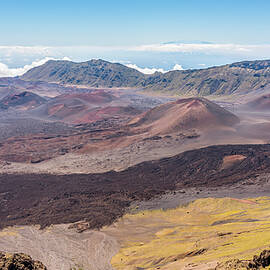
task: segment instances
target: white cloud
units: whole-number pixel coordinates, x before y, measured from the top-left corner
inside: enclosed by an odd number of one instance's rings
[[[139,67],[135,64],[126,64],[126,66],[137,70],[141,72],[141,73],[148,74],[152,74],[156,72],[158,72],[165,73],[166,71],[164,69],[160,68],[143,68]]]
[[[0,46],[0,51],[2,51],[6,53],[7,54],[19,53],[20,54],[42,54],[40,55],[48,54],[50,51],[52,47],[38,46]]]
[[[165,73],[171,70],[165,70],[162,68],[142,68],[138,66],[135,64],[126,64],[122,63],[128,67],[135,69],[141,72],[141,73],[148,74],[155,74],[153,73],[157,72]],[[175,64],[172,70],[183,70],[183,67],[181,65],[177,64]]]
[[[222,56],[223,62],[226,63],[231,61],[246,60],[263,59],[270,58],[270,44],[243,44],[199,43],[193,42],[187,43],[175,42],[173,43],[151,44],[144,44],[136,46],[93,46],[89,45],[83,46],[13,46],[0,46],[0,62],[13,67],[23,66],[36,60],[48,57],[59,59],[68,56],[76,61],[85,61],[94,58],[111,59],[115,58],[122,59],[134,59],[134,63],[139,58],[151,59],[148,61],[158,63],[158,59],[166,56],[167,63],[177,61],[182,61],[174,57],[183,55],[185,57],[192,59],[196,57],[194,67],[198,67],[199,61],[205,61],[206,65],[208,65],[207,61],[205,57],[211,56],[215,57]],[[159,71],[163,72],[163,70],[151,70],[144,69],[143,73]],[[217,60],[217,65],[222,62],[219,57]],[[213,59],[208,61],[213,65]],[[1,65],[1,69],[7,69]],[[163,65],[162,60],[159,64]],[[202,59],[197,58],[202,56]],[[183,60],[188,58],[182,58]]]
[[[29,70],[35,67],[42,65],[48,61],[51,60],[67,60],[71,61],[71,59],[67,57],[60,58],[48,57],[42,58],[44,59],[34,61],[30,64],[25,65],[22,67],[14,68],[10,68],[7,64],[3,63],[0,62],[0,77],[11,77],[20,76],[22,75]],[[166,70],[162,68],[143,68],[136,65],[128,62],[118,61],[111,61],[114,62],[120,62],[129,67],[137,70],[145,74],[152,74],[156,72],[166,73],[166,72],[170,71],[170,70]],[[173,68],[171,70],[183,70],[182,66],[178,64],[175,64]],[[22,50],[21,46],[19,49]]]
[[[177,64],[175,64],[173,68],[173,70],[184,70],[184,69],[181,65]]]
[[[46,57],[46,58],[36,61],[35,61],[28,65],[22,66],[24,67],[14,68],[9,68],[6,64],[2,63],[0,63],[0,77],[13,77],[22,75],[29,70],[35,67],[45,64],[47,61],[52,60],[58,60],[50,57]],[[69,58],[65,57],[61,59],[64,60],[70,60]]]
[[[247,53],[245,54],[255,53],[259,50],[263,52],[267,52],[270,53],[270,44],[260,45],[252,45],[230,44],[207,44],[189,43],[191,44],[183,43],[166,43],[164,44],[152,44],[135,46],[128,49],[132,51],[145,52],[168,52],[191,53],[195,52],[208,53]]]
[[[223,43],[161,43],[159,44],[146,44],[135,46],[86,46],[57,46],[53,47],[38,46],[0,46],[0,55],[4,55],[7,57],[15,55],[22,55],[26,56],[30,55],[51,56],[55,57],[57,56],[68,55],[71,53],[77,54],[79,53],[84,54],[92,52],[111,52],[115,51],[140,52],[168,52],[191,53],[195,52],[216,53],[246,53],[246,54],[262,52],[266,52],[270,53],[270,44],[245,44]]]
[[[207,66],[224,64],[235,61],[262,59],[270,58],[270,44],[244,44],[194,43],[189,43],[173,42],[175,43],[147,44],[136,46],[59,46],[52,47],[46,46],[0,46],[0,77],[7,76],[16,76],[21,75],[30,69],[43,63],[49,59],[63,59],[64,56],[68,56],[78,62],[90,60],[91,58],[114,59],[130,59],[131,63],[123,63],[128,66],[136,69],[146,74],[152,74],[155,72],[167,72],[166,68],[164,68],[165,62],[167,66],[178,61],[191,68],[202,68]],[[143,60],[143,64],[153,63],[160,68],[140,67],[132,63],[137,62],[137,59]],[[177,64],[171,70],[183,70],[181,65]]]

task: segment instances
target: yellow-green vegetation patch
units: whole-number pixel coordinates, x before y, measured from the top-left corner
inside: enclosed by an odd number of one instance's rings
[[[0,237],[9,236],[16,236],[19,234],[15,231],[9,231],[5,230],[7,231],[0,231]]]
[[[215,198],[200,199],[193,202],[188,205],[165,211],[161,210],[146,211],[135,214],[129,214],[124,216],[122,220],[115,226],[124,234],[119,239],[121,246],[120,252],[113,257],[111,263],[115,269],[180,269],[191,262],[197,264],[217,261],[221,262],[230,259],[250,259],[264,248],[269,248],[270,244],[270,198],[265,197],[251,199]]]

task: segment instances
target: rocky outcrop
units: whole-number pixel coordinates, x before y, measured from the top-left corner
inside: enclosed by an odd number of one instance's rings
[[[3,270],[47,270],[47,269],[42,263],[38,261],[34,261],[30,256],[22,253],[17,253],[13,254],[0,252],[0,269]]]
[[[241,270],[248,269],[248,262],[239,260],[240,259],[232,259],[234,260],[230,260],[223,263],[219,263],[216,267],[215,270],[233,270],[231,269],[237,270]]]
[[[248,264],[248,268],[251,269],[260,269],[266,267],[270,265],[270,250],[265,250],[261,252],[259,256],[255,255],[252,261]]]
[[[235,259],[227,261],[223,263],[219,263],[215,269],[216,270],[226,270],[235,269],[239,270],[248,269],[252,269],[256,270],[263,269],[268,266],[270,265],[270,250],[265,250],[261,252],[260,255],[255,255],[252,260],[243,260]]]

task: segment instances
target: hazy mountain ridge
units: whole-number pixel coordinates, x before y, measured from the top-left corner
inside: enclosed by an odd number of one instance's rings
[[[173,71],[163,74],[155,74],[145,80],[143,84],[144,88],[148,89],[187,95],[197,95],[202,96],[214,94],[222,95],[236,93],[240,94],[258,89],[262,89],[270,85],[270,63],[269,59],[264,61],[249,61],[234,63],[233,64],[197,70]]]
[[[49,82],[56,82],[64,84],[71,84],[86,85],[94,87],[132,87],[138,85],[139,82],[144,79],[144,76],[145,75],[134,69],[130,68],[118,63],[111,63],[106,61],[100,60],[91,60],[86,62],[78,63],[73,62],[69,61],[55,61],[51,60],[43,65],[32,69],[22,76],[23,80],[37,81],[37,80]]]
[[[53,61],[51,60],[41,66],[32,69],[26,73],[21,77],[23,80],[34,81],[57,82],[63,84],[68,84],[87,85],[93,87],[131,87],[182,95],[193,95],[204,96],[214,94],[220,95],[241,94],[256,90],[263,90],[270,87],[270,60],[243,61],[226,65],[196,70],[172,71],[163,74],[158,72],[152,75],[147,75],[118,63],[112,63],[101,60],[91,60],[87,62],[80,63],[76,63],[68,61]]]

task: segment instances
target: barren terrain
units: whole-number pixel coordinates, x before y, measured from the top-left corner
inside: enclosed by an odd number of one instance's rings
[[[256,180],[256,176],[270,172],[270,145],[229,145],[225,146],[213,146],[197,150],[188,151],[176,156],[155,161],[145,162],[119,172],[112,171],[101,174],[44,175],[40,174],[20,174],[16,175],[4,174],[0,176],[1,209],[0,216],[0,227],[15,225],[40,224],[42,228],[52,224],[71,223],[85,220],[82,224],[74,225],[78,230],[82,231],[89,228],[98,228],[110,224],[123,215],[132,202],[137,201],[148,200],[163,193],[189,187],[216,187],[226,185],[231,185],[243,180],[252,179]],[[233,162],[230,167],[223,168],[224,158],[235,155],[243,155],[244,159]]]
[[[24,136],[23,129],[16,128],[20,133],[3,141],[0,148],[1,172],[24,172],[81,173],[104,172],[112,169],[120,170],[140,162],[174,155],[188,150],[216,144],[263,143],[268,142],[268,134],[270,128],[269,119],[250,119],[245,116],[240,115],[240,119],[231,113],[215,104],[204,99],[188,98],[158,106],[134,118],[125,114],[121,117],[115,116],[88,124],[84,124],[73,126],[62,124],[46,122],[39,128],[33,128],[32,134],[28,134]],[[255,124],[263,126],[262,132],[250,135]],[[6,121],[7,130],[12,130],[10,123]],[[47,131],[42,133],[42,128],[47,125]],[[57,128],[59,126],[64,128],[53,131],[53,127]],[[18,127],[18,122],[13,121]],[[4,133],[3,138],[8,136]],[[128,119],[132,119],[128,124]]]
[[[268,226],[263,223],[263,213],[267,214],[267,200],[269,206],[269,199],[265,199],[266,205],[251,204],[253,201],[258,202],[263,200],[254,197],[270,195],[270,177],[268,173],[256,178],[223,187],[211,187],[185,188],[175,192],[170,192],[148,201],[133,202],[127,214],[117,222],[98,231],[94,230],[89,230],[79,234],[75,229],[71,229],[71,224],[53,225],[42,230],[37,226],[22,226],[8,227],[0,231],[0,250],[13,253],[20,252],[30,254],[33,259],[42,261],[47,266],[48,270],[66,270],[71,268],[93,270],[112,270],[111,259],[114,269],[120,269],[124,266],[128,269],[134,269],[134,265],[148,269],[155,267],[162,269],[173,269],[177,267],[181,269],[190,270],[214,269],[219,262],[234,258],[241,259],[251,259],[253,255],[258,254],[265,246],[265,228]],[[237,237],[241,236],[245,242],[245,237],[249,237],[252,233],[255,238],[262,236],[262,244],[253,239],[250,246],[245,245],[242,253],[233,248],[240,241]],[[160,251],[156,243],[152,251],[156,255],[149,260],[150,250],[146,249],[157,236],[169,248],[173,248],[172,254],[166,253],[163,247]],[[245,213],[251,206],[260,209],[262,206],[262,211],[255,217],[253,213]],[[211,241],[206,244],[198,230],[204,227],[204,235],[211,235]],[[202,226],[202,222],[209,216],[218,224],[213,227],[210,219],[210,226]],[[179,241],[184,241],[186,247],[180,250]],[[180,226],[182,234],[171,233]],[[240,218],[250,218],[249,222],[242,223]],[[138,260],[139,251],[143,249],[144,255]],[[223,225],[223,219],[230,219],[230,223]],[[206,249],[201,256],[198,250]],[[235,215],[238,208],[242,214]],[[258,226],[264,226],[263,230],[258,230]],[[178,249],[175,249],[175,240],[178,244]],[[230,250],[234,250],[232,254],[226,255]],[[223,210],[226,203],[228,212]],[[197,200],[201,198],[209,198],[213,199]],[[188,206],[186,205],[194,200],[196,201]],[[173,239],[167,241],[170,234]],[[144,264],[147,259],[149,267]],[[212,198],[228,198],[217,200]],[[132,254],[126,253],[133,249]],[[200,208],[200,216],[197,215]],[[218,248],[218,252],[212,249]],[[129,264],[132,259],[132,266]]]
[[[269,239],[269,198],[257,198],[270,195],[270,122],[268,87],[268,76],[262,83],[258,76],[264,69],[268,72],[269,62],[243,62],[221,68],[241,71],[248,81],[243,80],[237,91],[232,95],[224,87],[231,83],[208,78],[200,87],[204,94],[210,89],[220,92],[226,92],[228,96],[208,96],[214,102],[198,97],[185,97],[152,96],[141,93],[142,89],[106,88],[92,88],[86,85],[63,85],[52,83],[24,81],[20,79],[0,78],[0,251],[25,253],[42,262],[51,270],[90,269],[110,270],[115,269],[178,269],[192,270],[213,269],[220,262],[233,259],[248,259],[259,253]],[[160,75],[156,74],[147,80],[147,88],[151,89],[153,80],[160,86]],[[164,82],[168,91],[176,92],[172,89],[178,82],[174,77],[174,83]],[[196,72],[207,77],[215,68]],[[103,79],[110,83],[111,78],[105,69]],[[134,72],[130,78],[140,79],[140,73]],[[94,87],[100,87],[102,80],[93,82]],[[257,90],[245,89],[251,83]],[[182,85],[190,93],[192,86]],[[122,73],[128,70],[117,66]],[[167,80],[172,74],[165,74]],[[190,72],[179,72],[184,75]]]

